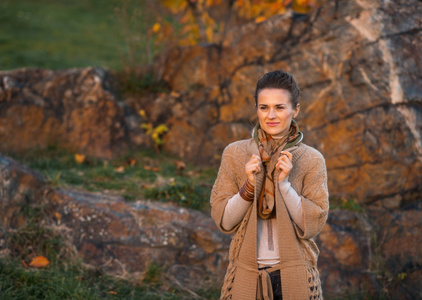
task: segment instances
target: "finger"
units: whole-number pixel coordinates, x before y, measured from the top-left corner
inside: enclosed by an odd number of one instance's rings
[[[245,170],[247,173],[251,173],[260,172],[261,168],[260,168],[259,164],[251,164],[246,166]]]
[[[287,156],[290,161],[292,161],[292,154],[290,152],[286,151],[281,151],[281,154],[283,154]]]
[[[290,161],[282,161],[284,168],[292,169],[293,166]]]
[[[289,157],[288,159],[287,155],[282,154],[278,159],[278,161],[283,161],[288,162],[289,161]]]
[[[287,164],[291,164],[291,162],[287,156],[285,155],[281,155],[283,156],[279,157],[278,162],[283,162]]]
[[[282,170],[288,171],[286,170],[291,170],[292,167],[291,164],[289,164],[283,161],[279,161],[281,162],[277,163],[276,167]]]
[[[283,161],[279,161],[276,165],[276,168],[281,169],[284,167],[284,162]]]

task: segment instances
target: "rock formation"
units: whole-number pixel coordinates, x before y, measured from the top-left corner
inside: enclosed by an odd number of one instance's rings
[[[358,212],[332,211],[328,225],[318,239],[322,247],[320,263],[322,268],[325,290],[332,295],[351,292],[386,294],[398,299],[420,298],[421,290],[417,283],[421,278],[421,255],[417,254],[420,241],[422,182],[422,79],[420,75],[422,38],[420,17],[422,10],[421,1],[355,1],[328,1],[306,21],[296,21],[286,15],[258,24],[251,24],[232,29],[222,46],[204,45],[186,49],[172,48],[156,61],[156,71],[177,93],[158,96],[155,103],[144,103],[151,115],[166,116],[170,130],[166,138],[166,149],[186,159],[214,159],[218,162],[220,153],[228,143],[241,138],[249,138],[251,129],[255,121],[253,95],[256,81],[261,74],[276,68],[288,68],[295,76],[302,90],[301,111],[298,122],[305,134],[304,142],[319,149],[323,154],[327,163],[330,195],[333,202],[346,201],[360,203],[362,210]]]
[[[131,139],[135,141],[143,137],[134,131],[129,131],[131,123],[125,119],[125,108],[123,103],[117,101],[111,90],[110,74],[99,68],[75,69],[56,71],[36,69],[22,69],[0,72],[0,151],[8,152],[24,152],[29,149],[36,147],[56,146],[80,153],[97,157],[110,158],[122,153],[127,149]]]
[[[177,92],[178,98],[172,95],[157,97],[155,104],[146,104],[152,115],[159,116],[165,113],[170,130],[166,138],[166,149],[184,158],[199,160],[217,158],[228,143],[238,139],[250,137],[250,132],[255,121],[253,96],[256,81],[262,73],[285,66],[294,74],[302,90],[301,109],[298,121],[305,134],[304,143],[314,146],[324,154],[329,172],[329,187],[332,195],[354,197],[365,203],[371,203],[386,197],[396,197],[399,206],[408,204],[410,195],[416,192],[421,194],[422,170],[422,80],[420,76],[422,39],[420,17],[422,6],[419,0],[394,2],[354,0],[350,1],[328,1],[307,21],[294,21],[288,16],[283,16],[258,24],[249,24],[232,30],[221,46],[199,46],[186,49],[172,48],[156,62],[156,72]]]

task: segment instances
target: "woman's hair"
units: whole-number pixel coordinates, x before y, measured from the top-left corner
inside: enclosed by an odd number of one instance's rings
[[[290,100],[294,109],[299,105],[300,90],[294,77],[285,70],[276,70],[271,72],[267,73],[260,77],[260,78],[257,82],[255,93],[254,97],[256,106],[258,102],[258,96],[261,90],[268,88],[278,89],[282,89],[288,91],[290,95]]]

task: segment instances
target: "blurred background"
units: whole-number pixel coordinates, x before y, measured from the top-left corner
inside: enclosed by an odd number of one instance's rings
[[[307,144],[319,150],[326,159],[330,197],[330,212],[328,222],[316,240],[321,252],[318,265],[326,299],[418,299],[422,297],[421,214],[422,176],[422,119],[421,34],[422,2],[415,0],[388,1],[350,0],[325,1],[309,0],[114,0],[58,1],[1,0],[0,5],[0,299],[217,299],[227,266],[230,237],[220,234],[210,217],[209,198],[224,148],[233,141],[249,138],[256,119],[253,96],[257,79],[264,73],[279,68],[287,69],[294,75],[301,89],[301,112],[297,120]]]

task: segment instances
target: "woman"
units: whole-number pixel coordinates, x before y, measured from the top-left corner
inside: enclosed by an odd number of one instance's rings
[[[251,139],[235,142],[227,146],[223,153],[220,169],[211,194],[212,217],[221,231],[228,234],[234,233],[229,252],[229,263],[221,294],[221,299],[301,299],[322,299],[321,285],[316,265],[319,251],[313,239],[325,224],[328,213],[328,194],[326,168],[323,156],[315,149],[302,143],[303,135],[294,119],[298,115],[300,108],[299,99],[300,91],[293,76],[286,71],[278,70],[264,75],[258,80],[255,93],[255,102],[259,121],[255,127]]]

